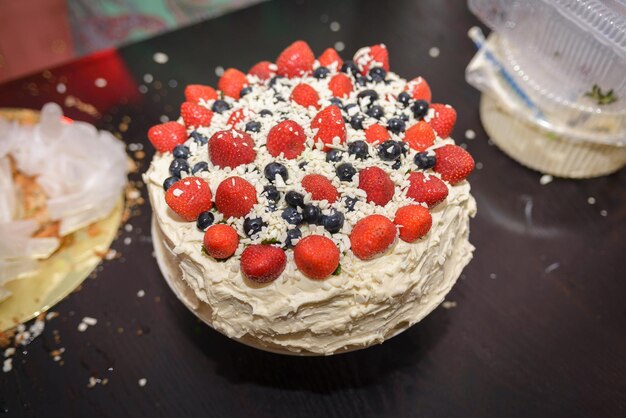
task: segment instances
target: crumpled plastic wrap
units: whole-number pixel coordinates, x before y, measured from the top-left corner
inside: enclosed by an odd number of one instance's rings
[[[33,233],[39,228],[34,220],[16,220],[19,203],[17,191],[13,181],[9,156],[14,159],[17,170],[28,176],[36,176],[37,182],[47,195],[47,210],[51,220],[60,222],[59,235],[64,236],[106,216],[112,211],[126,183],[127,161],[124,144],[107,131],[99,131],[92,125],[81,122],[68,123],[64,121],[61,108],[52,102],[43,106],[39,125],[26,126],[0,120],[0,294],[7,293],[1,290],[2,283],[21,277],[37,268],[36,260],[49,257],[60,245],[58,238],[32,238]]]

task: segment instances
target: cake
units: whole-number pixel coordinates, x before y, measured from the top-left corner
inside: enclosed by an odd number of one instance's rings
[[[4,285],[11,281],[26,277],[32,278],[33,274],[39,272],[42,260],[48,260],[62,248],[68,248],[75,239],[74,233],[110,215],[121,199],[125,185],[128,166],[124,144],[108,132],[98,130],[92,125],[82,122],[74,122],[64,117],[60,105],[49,103],[43,107],[40,118],[33,117],[32,123],[22,124],[0,118],[0,236],[4,238],[0,242],[0,302],[12,294]],[[58,268],[54,274],[49,274],[47,285],[40,288],[49,291],[63,282],[62,268]],[[84,265],[87,256],[80,259],[72,259],[72,269]],[[33,111],[15,110],[15,115],[29,114],[33,116]],[[37,299],[44,300],[44,295],[37,295]]]
[[[225,70],[215,89],[202,85],[187,85],[179,119],[151,127],[147,135],[157,151],[145,176],[153,211],[153,234],[157,258],[164,275],[184,303],[214,329],[245,344],[280,353],[308,355],[328,355],[378,344],[412,326],[440,304],[472,257],[473,246],[468,242],[469,220],[476,210],[466,178],[474,168],[473,158],[450,138],[457,114],[451,106],[432,102],[430,87],[422,77],[407,81],[390,71],[387,48],[382,44],[359,49],[352,60],[344,61],[332,47],[316,58],[307,43],[298,41],[286,48],[273,63],[263,61],[253,66],[247,74],[233,68]]]

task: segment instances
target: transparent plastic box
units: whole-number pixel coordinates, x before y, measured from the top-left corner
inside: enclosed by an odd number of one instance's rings
[[[468,0],[469,7],[479,18],[498,34],[498,57],[506,70],[538,109],[549,115],[549,128],[572,137],[622,145],[626,136],[626,0]],[[546,127],[545,120],[539,115],[539,123]]]

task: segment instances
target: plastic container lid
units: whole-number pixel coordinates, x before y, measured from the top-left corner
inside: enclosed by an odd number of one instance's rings
[[[508,71],[525,91],[541,108],[566,107],[585,113],[602,113],[620,117],[626,114],[626,0],[468,0],[470,9],[484,22],[500,35],[501,59]]]

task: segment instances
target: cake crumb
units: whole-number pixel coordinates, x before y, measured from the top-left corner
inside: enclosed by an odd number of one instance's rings
[[[552,182],[553,180],[553,176],[548,174],[543,174],[545,175],[542,175],[539,181],[541,185],[546,185]]]
[[[138,380],[138,383],[140,387],[144,387],[147,383],[147,379],[146,378],[142,378]]]
[[[429,49],[429,53],[430,57],[435,58],[436,58],[440,55],[440,51],[438,47],[432,47]]]
[[[593,197],[589,197],[587,200],[588,204],[593,205],[596,203],[596,199]]]
[[[6,373],[12,370],[12,358],[8,358],[4,360],[3,365],[3,372]]]
[[[457,302],[453,301],[445,301],[442,303],[442,307],[445,309],[451,309],[456,307],[457,306]]]
[[[467,129],[465,132],[465,138],[469,140],[471,140],[475,139],[476,136],[475,131],[474,131],[471,129]]]
[[[79,332],[85,332],[88,326],[84,322],[80,322],[77,328]]]
[[[546,267],[544,271],[548,274],[556,270],[560,267],[560,263],[559,262],[555,262]]]
[[[605,210],[601,210],[600,213],[601,216],[606,217],[608,214],[609,213]]]
[[[160,64],[164,64],[168,62],[169,60],[169,56],[166,54],[162,52],[157,52],[153,55],[153,59],[156,63]]]
[[[137,297],[141,298],[145,296],[145,291],[142,289],[140,289],[137,293]]]
[[[97,319],[90,317],[84,317],[81,321],[90,326],[93,326],[97,324]]]

